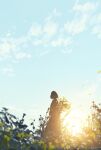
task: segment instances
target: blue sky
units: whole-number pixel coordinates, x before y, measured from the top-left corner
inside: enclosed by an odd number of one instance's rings
[[[46,112],[47,108],[51,102],[49,95],[52,90],[56,90],[60,96],[65,96],[68,100],[77,105],[88,106],[94,99],[98,104],[101,99],[100,89],[101,89],[101,44],[101,1],[89,0],[62,0],[64,1],[56,0],[52,1],[46,0],[43,1],[39,0],[10,0],[8,1],[4,0],[2,1],[0,0],[0,66],[0,106],[8,107],[12,111],[18,114],[25,112],[27,113],[30,119]]]

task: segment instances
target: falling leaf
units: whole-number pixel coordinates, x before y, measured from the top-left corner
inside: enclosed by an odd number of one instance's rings
[[[101,72],[101,70],[98,70],[97,73],[100,74]]]

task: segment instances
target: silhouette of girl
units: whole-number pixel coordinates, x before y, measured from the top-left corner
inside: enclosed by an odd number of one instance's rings
[[[49,119],[46,126],[45,133],[45,137],[51,140],[52,142],[52,139],[59,137],[60,133],[60,114],[59,109],[58,94],[54,91],[52,91],[50,97],[52,100],[49,111]]]

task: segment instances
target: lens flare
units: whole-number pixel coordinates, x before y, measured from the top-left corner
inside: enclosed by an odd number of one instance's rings
[[[80,110],[76,108],[73,108],[67,116],[65,111],[64,115],[61,117],[65,118],[63,120],[63,125],[68,131],[72,136],[76,136],[81,134],[83,130],[83,128],[85,124],[86,116],[85,112]]]

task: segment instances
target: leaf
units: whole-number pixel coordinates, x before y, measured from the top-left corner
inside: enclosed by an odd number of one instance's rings
[[[97,73],[100,74],[101,72],[101,70],[98,70]]]

